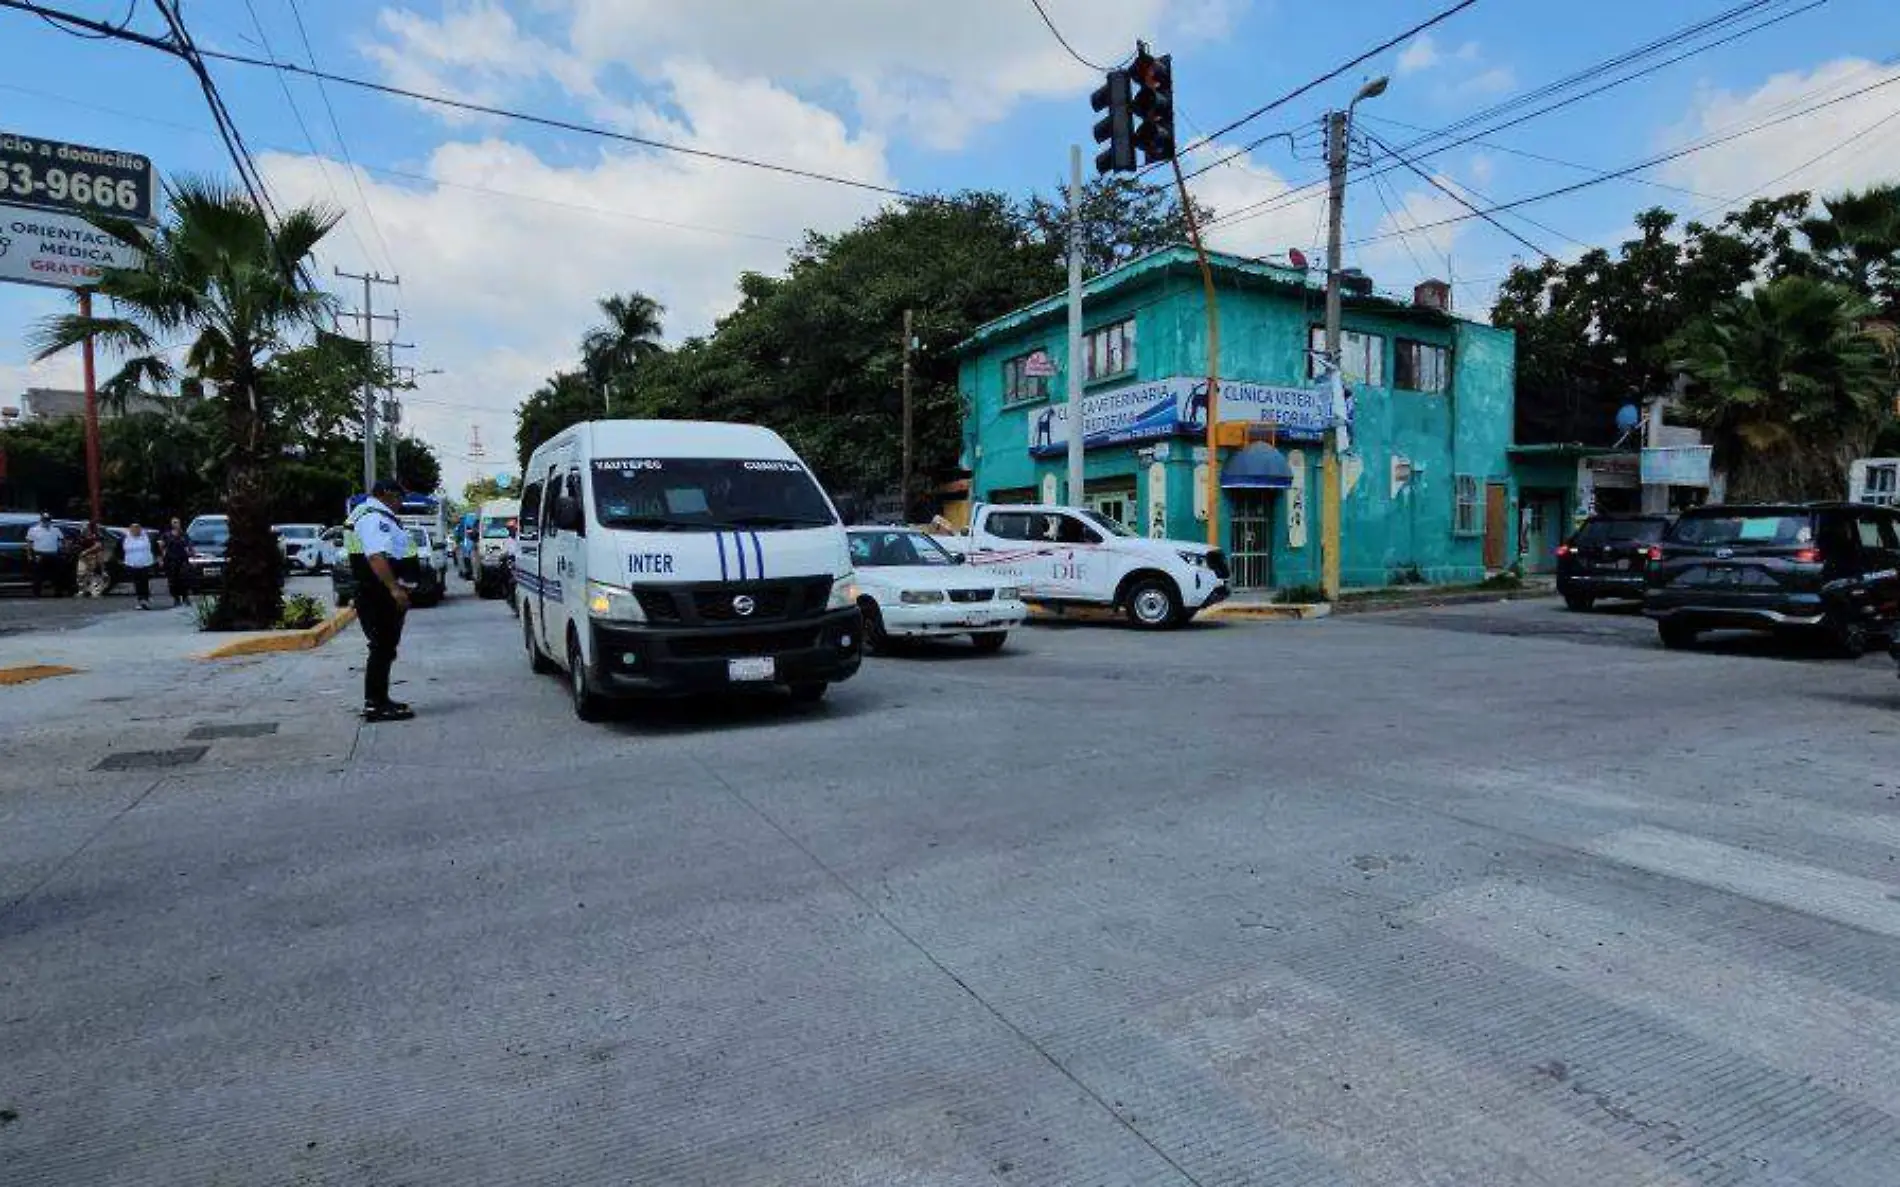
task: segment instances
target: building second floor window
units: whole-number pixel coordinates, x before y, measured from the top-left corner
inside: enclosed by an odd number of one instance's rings
[[[1398,339],[1395,348],[1395,387],[1403,390],[1440,394],[1448,389],[1450,377],[1450,352],[1446,347],[1405,339]]]
[[[1341,339],[1341,365],[1343,377],[1347,383],[1384,386],[1384,357],[1385,339],[1380,335],[1344,330]],[[1323,327],[1315,326],[1310,332],[1308,378],[1318,379],[1324,372],[1325,333]]]
[[[1136,370],[1135,320],[1131,318],[1090,331],[1084,338],[1085,379],[1089,381],[1111,378],[1132,373]]]
[[[1862,495],[1862,501],[1875,506],[1900,506],[1900,466],[1893,464],[1869,465],[1866,472],[1865,489]]]
[[[1034,376],[1026,374],[1026,367],[1030,358],[1038,352],[1032,352],[1006,360],[1003,365],[1004,371],[1004,406],[1035,402],[1047,399],[1049,394],[1049,379],[1045,376]]]

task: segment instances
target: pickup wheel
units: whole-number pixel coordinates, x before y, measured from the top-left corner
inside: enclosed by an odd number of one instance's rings
[[[1164,578],[1152,577],[1140,580],[1128,590],[1125,606],[1129,621],[1138,628],[1147,630],[1164,629],[1178,624],[1182,610],[1181,600],[1173,585]]]

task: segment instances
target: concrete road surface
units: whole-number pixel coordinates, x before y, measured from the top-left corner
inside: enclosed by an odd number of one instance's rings
[[[75,677],[0,691],[0,1184],[1281,1184],[1396,1185],[1817,1184],[1893,1187],[1900,1167],[1900,684],[1886,660],[1829,663],[1750,646],[1664,654],[1638,619],[1568,615],[1550,601],[1148,635],[1094,626],[1027,629],[995,658],[946,649],[869,663],[815,711],[778,701],[650,707],[597,727],[573,719],[558,679],[530,677],[505,606],[464,597],[414,616],[398,674],[423,717],[405,726],[356,726],[357,633],[313,653]]]

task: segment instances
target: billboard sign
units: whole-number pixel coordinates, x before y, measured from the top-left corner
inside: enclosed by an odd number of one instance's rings
[[[80,215],[104,215],[148,223],[153,219],[155,176],[150,160],[142,155],[37,138],[0,130],[0,203]]]
[[[1711,485],[1712,469],[1712,447],[1706,446],[1643,448],[1640,457],[1640,477],[1643,485],[1668,485],[1707,489]]]
[[[1207,413],[1206,378],[1178,376],[1126,385],[1086,396],[1081,402],[1085,448],[1182,436],[1198,436],[1205,433]],[[1279,439],[1317,443],[1334,420],[1331,397],[1323,386],[1293,387],[1221,380],[1219,414],[1221,422],[1273,422]],[[1026,418],[1030,453],[1048,457],[1066,450],[1069,428],[1069,405],[1051,404],[1032,410]],[[1346,401],[1346,420],[1350,423],[1350,400]]]
[[[142,254],[76,216],[70,214],[0,205],[0,280],[69,289],[96,286],[105,268],[134,268],[142,266]]]

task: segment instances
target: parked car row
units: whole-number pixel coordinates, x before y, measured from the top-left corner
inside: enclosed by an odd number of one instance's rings
[[[1714,630],[1759,631],[1823,641],[1842,655],[1859,656],[1876,643],[1894,644],[1900,622],[1900,510],[1838,501],[1806,504],[1711,505],[1673,516],[1592,516],[1558,551],[1558,590],[1571,610],[1587,611],[1600,599],[1637,600],[1657,626],[1661,642],[1668,648],[1692,647],[1702,633]]]

